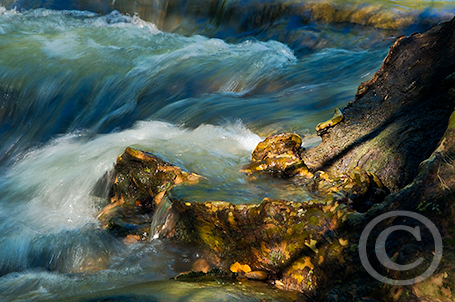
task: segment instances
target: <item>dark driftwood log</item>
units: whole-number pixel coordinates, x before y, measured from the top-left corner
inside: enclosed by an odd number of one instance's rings
[[[448,120],[454,108],[455,100],[455,21],[453,21],[439,25],[427,32],[399,38],[392,47],[381,68],[370,81],[361,84],[354,100],[342,110],[344,117],[343,121],[322,131],[322,143],[304,154],[303,159],[310,169],[323,170],[334,173],[347,171],[357,166],[367,171],[377,174],[390,190],[397,191],[412,181],[417,174],[419,163],[430,156],[447,127]]]

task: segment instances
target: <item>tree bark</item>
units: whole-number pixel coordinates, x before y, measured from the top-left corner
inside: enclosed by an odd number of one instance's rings
[[[396,192],[411,182],[417,174],[419,163],[430,156],[447,127],[448,120],[454,108],[455,100],[455,19],[437,26],[425,33],[399,38],[392,47],[381,68],[370,81],[361,84],[354,100],[341,110],[345,118],[339,123],[318,132],[323,139],[321,144],[307,151],[303,156],[304,161],[311,170],[323,170],[332,174],[349,171],[357,166],[378,176],[391,191]]]

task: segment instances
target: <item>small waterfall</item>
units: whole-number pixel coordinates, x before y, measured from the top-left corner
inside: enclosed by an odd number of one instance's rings
[[[158,205],[151,224],[150,233],[150,240],[158,239],[159,238],[163,238],[170,234],[174,228],[177,222],[179,217],[179,213],[172,208],[172,203],[165,194],[161,201]]]

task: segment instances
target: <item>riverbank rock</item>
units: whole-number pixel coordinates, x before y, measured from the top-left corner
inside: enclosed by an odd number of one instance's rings
[[[329,301],[350,300],[359,300],[363,297],[381,301],[453,301],[455,286],[455,229],[453,225],[455,214],[455,167],[453,159],[455,158],[455,110],[449,120],[448,126],[437,147],[431,155],[420,164],[418,176],[406,188],[387,196],[381,204],[371,208],[365,213],[345,222],[337,231],[346,235],[346,240],[354,245],[343,245],[339,251],[344,254],[345,262],[341,264],[333,258],[320,266],[330,277],[327,283],[321,284],[318,289],[320,295]],[[405,270],[392,270],[381,264],[373,255],[378,253],[375,242],[385,230],[391,227],[401,227],[418,228],[419,241],[411,233],[401,232],[391,232],[384,245],[388,256],[398,264],[411,264],[419,260],[421,265]],[[429,220],[431,224],[425,223],[410,216],[394,214],[380,222],[372,230],[365,242],[360,242],[360,235],[371,221],[383,214],[393,213],[391,211],[406,211],[420,215]],[[394,280],[411,280],[419,276],[427,277],[408,284],[387,284],[372,278],[371,269],[375,270],[379,275]],[[356,244],[365,245],[371,267],[369,273],[361,264],[361,257],[368,257],[359,253],[358,247],[353,248]],[[432,270],[429,275],[423,275],[428,270]],[[434,270],[430,269],[435,262]],[[344,283],[340,280],[350,280]]]

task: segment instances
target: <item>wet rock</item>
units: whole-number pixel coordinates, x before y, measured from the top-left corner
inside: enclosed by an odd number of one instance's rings
[[[275,154],[292,154],[296,155],[301,147],[302,140],[298,134],[292,133],[285,133],[276,135],[267,138],[263,141],[258,144],[252,153],[252,161],[262,160],[267,157],[270,153]]]
[[[248,279],[255,280],[263,281],[266,280],[268,278],[268,274],[266,272],[262,271],[252,271],[245,274],[245,275]]]
[[[166,193],[174,186],[184,182],[196,182],[200,177],[196,174],[184,172],[179,168],[164,161],[153,154],[128,147],[123,154],[118,157],[111,176],[113,180],[109,195],[109,204],[100,211],[97,217],[101,221],[103,226],[110,230],[118,236],[139,235],[144,238],[150,233],[150,225],[157,207],[162,201]]]
[[[297,175],[312,177],[301,158],[300,153],[304,151],[301,147],[302,141],[299,135],[292,133],[284,133],[268,137],[264,141],[260,142],[252,153],[252,161],[247,165],[243,167],[243,171],[248,174],[261,173],[281,177],[291,177]]]
[[[323,200],[311,200],[304,202],[265,199],[258,205],[235,205],[225,202],[185,203],[173,200],[173,208],[180,213],[180,219],[177,223],[173,236],[174,240],[200,244],[213,252],[220,260],[220,269],[246,275],[252,271],[262,271],[275,281],[279,275],[283,276],[282,282],[287,289],[310,292],[315,290],[319,281],[326,278],[324,271],[319,268],[328,258],[343,262],[344,254],[338,253],[348,245],[349,239],[336,231],[344,222],[357,213],[351,204],[363,199],[371,193],[372,189],[380,187],[382,183],[376,183],[372,175],[357,169],[351,174],[336,180],[330,180],[332,185],[330,191]]]
[[[110,202],[100,213],[99,218],[105,227],[118,236],[126,237],[127,242],[150,238],[150,226],[155,214],[161,212],[163,200],[170,204],[175,218],[165,236],[181,242],[196,244],[213,253],[211,264],[203,265],[205,272],[213,264],[224,271],[230,271],[240,276],[256,280],[275,279],[280,275],[284,276],[282,280],[288,290],[313,291],[316,287],[317,279],[324,275],[323,271],[315,268],[311,263],[321,263],[322,259],[330,258],[331,253],[345,241],[334,231],[357,210],[353,207],[370,198],[372,190],[380,188],[383,184],[373,175],[356,168],[351,174],[332,179],[322,172],[316,173],[314,177],[295,175],[296,182],[316,190],[323,199],[304,202],[265,199],[258,205],[235,205],[220,201],[210,201],[203,203],[191,203],[166,197],[166,192],[173,186],[186,181],[198,180],[198,176],[187,173],[147,152],[128,148],[118,159],[114,168]],[[262,160],[273,154],[289,154],[297,157],[300,151],[301,139],[295,134],[285,134],[272,137],[259,144],[252,156],[255,160]],[[319,249],[328,242],[332,245],[330,249]],[[311,275],[307,270],[311,268]]]

